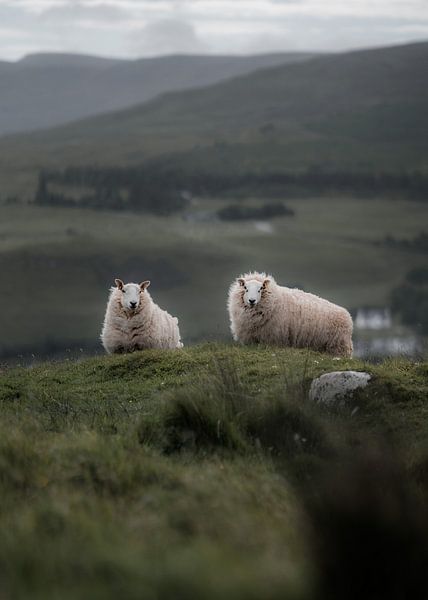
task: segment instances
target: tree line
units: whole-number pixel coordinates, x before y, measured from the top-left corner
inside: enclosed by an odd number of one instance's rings
[[[428,175],[418,172],[389,173],[383,172],[370,173],[346,171],[322,171],[314,169],[292,173],[251,173],[235,174],[194,172],[176,168],[161,163],[130,167],[69,167],[62,170],[44,170],[40,172],[34,202],[40,205],[70,206],[87,207],[97,209],[128,210],[146,212],[165,215],[185,208],[191,196],[222,195],[246,196],[260,193],[267,197],[279,197],[284,198],[307,194],[318,195],[341,193],[364,196],[383,195],[398,196],[420,201],[428,201]]]

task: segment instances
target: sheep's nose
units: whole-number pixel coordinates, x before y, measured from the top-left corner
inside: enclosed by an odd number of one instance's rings
[[[249,301],[250,305],[254,305],[256,301],[254,300],[256,299],[249,299]]]
[[[130,303],[131,307],[134,308],[137,306],[137,302],[133,301],[131,302]]]

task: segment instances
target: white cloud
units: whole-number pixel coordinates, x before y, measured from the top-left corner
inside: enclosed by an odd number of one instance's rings
[[[147,23],[141,30],[137,31],[133,34],[133,41],[138,54],[149,56],[170,54],[177,53],[182,54],[201,53],[209,51],[209,47],[199,39],[193,26],[188,22],[176,19],[164,19]]]

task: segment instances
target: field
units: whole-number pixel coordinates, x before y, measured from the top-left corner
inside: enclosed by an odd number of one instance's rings
[[[0,597],[5,598],[154,598],[328,599],[371,597],[403,598],[410,588],[415,599],[422,584],[426,590],[427,524],[424,500],[427,494],[427,365],[391,361],[374,367],[354,360],[335,361],[324,355],[274,348],[243,348],[208,344],[175,352],[150,351],[126,356],[40,364],[31,369],[10,369],[0,372]],[[327,370],[368,369],[374,382],[348,404],[328,409],[310,404],[306,396],[311,379]],[[350,579],[357,583],[347,592]]]
[[[0,261],[3,279],[3,292],[0,296],[1,353],[10,356],[20,352],[47,353],[70,347],[99,348],[98,339],[109,288],[116,276],[129,281],[152,280],[151,292],[157,302],[179,318],[185,343],[201,340],[227,339],[229,335],[225,303],[229,283],[242,272],[254,269],[270,271],[284,285],[296,285],[354,309],[360,306],[387,306],[391,289],[402,281],[407,271],[424,264],[425,256],[413,251],[374,244],[391,234],[398,238],[410,239],[419,234],[426,219],[425,203],[377,198],[354,198],[337,196],[330,198],[303,198],[286,200],[286,205],[295,210],[295,216],[275,218],[268,222],[225,222],[203,219],[233,200],[196,199],[187,211],[168,218],[128,213],[19,205],[0,205]],[[245,201],[257,205],[262,200],[255,198]]]

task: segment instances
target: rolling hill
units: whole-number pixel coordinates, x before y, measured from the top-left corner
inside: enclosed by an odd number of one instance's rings
[[[92,164],[114,165],[137,164],[154,157],[164,157],[186,168],[214,171],[278,171],[311,167],[373,171],[419,170],[426,171],[428,167],[428,42],[409,45],[318,57],[303,62],[267,68],[203,88],[170,93],[135,107],[72,123],[68,125],[23,136],[4,137],[0,141],[0,169],[3,173],[1,195],[33,193],[36,173],[39,168]]]
[[[313,55],[303,53],[277,54],[254,56],[174,56],[132,60],[109,59],[91,56],[67,54],[42,54],[27,55],[16,63],[0,63],[0,134],[28,131],[50,127],[81,118],[127,107],[146,101],[164,92],[210,84],[264,67],[268,67],[296,60],[301,61]]]

